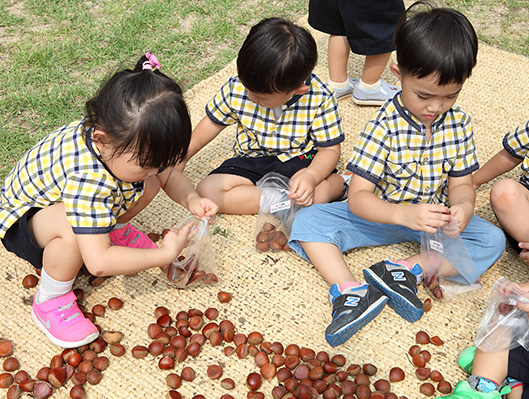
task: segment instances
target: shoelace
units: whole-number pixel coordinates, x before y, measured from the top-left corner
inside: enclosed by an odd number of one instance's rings
[[[58,308],[57,311],[60,315],[61,321],[63,322],[67,322],[81,315],[80,314],[80,313],[76,311],[75,307],[73,307],[74,302],[73,301],[71,302]]]

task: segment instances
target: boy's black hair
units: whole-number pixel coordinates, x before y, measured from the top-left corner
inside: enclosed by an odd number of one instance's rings
[[[237,69],[239,78],[246,88],[252,92],[269,94],[276,93],[285,93],[293,91],[302,85],[310,75],[317,61],[317,45],[309,31],[287,20],[280,18],[270,18],[261,21],[252,27],[238,54],[237,61]]]
[[[407,74],[421,78],[434,74],[439,74],[439,85],[445,85],[451,83],[462,83],[470,76],[477,59],[478,41],[474,28],[468,19],[458,11],[448,8],[437,8],[429,1],[418,1],[410,6],[406,12],[402,14],[397,23],[395,31],[395,41],[397,62],[402,74]]]
[[[134,70],[128,69],[117,73],[104,83],[97,94],[85,104],[86,120],[89,127],[96,128],[107,134],[117,155],[127,152],[135,153],[138,164],[145,168],[164,168],[172,166],[185,159],[191,138],[192,125],[181,87],[170,78],[158,70],[143,69],[143,63],[148,60],[144,55],[137,63]]]

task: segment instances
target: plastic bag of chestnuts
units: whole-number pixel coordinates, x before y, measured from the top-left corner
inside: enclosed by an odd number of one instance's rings
[[[260,206],[256,221],[255,234],[255,247],[260,252],[285,250],[289,247],[287,243],[295,215],[300,207],[293,203],[288,196],[290,185],[290,180],[284,176],[275,172],[270,172],[257,182],[257,187],[261,195],[260,202]]]
[[[208,220],[199,220],[192,216],[188,216],[177,226],[180,228],[191,222],[195,224],[196,232],[188,246],[182,252],[177,259],[170,264],[165,271],[168,279],[175,284],[177,288],[184,288],[201,284],[215,284],[219,282],[215,257],[213,249]]]

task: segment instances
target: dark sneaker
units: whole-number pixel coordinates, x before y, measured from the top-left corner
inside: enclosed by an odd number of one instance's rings
[[[382,261],[375,264],[368,269],[362,270],[367,283],[373,286],[389,297],[388,304],[398,314],[406,320],[412,322],[419,320],[424,313],[422,301],[416,296],[417,288],[418,274],[411,273],[405,266],[388,261]],[[412,270],[420,267],[416,264]]]
[[[326,330],[325,335],[327,342],[333,347],[341,344],[345,342],[380,313],[389,299],[376,289],[366,284],[348,290],[344,293],[340,292],[337,284],[334,284],[329,291],[329,296],[333,305],[332,321]]]

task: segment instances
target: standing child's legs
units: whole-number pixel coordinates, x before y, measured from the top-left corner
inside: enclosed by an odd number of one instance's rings
[[[346,36],[330,35],[328,45],[328,55],[329,77],[333,89],[338,84],[342,82],[347,83],[347,68],[350,51],[350,47]],[[349,93],[352,94],[352,86]]]

